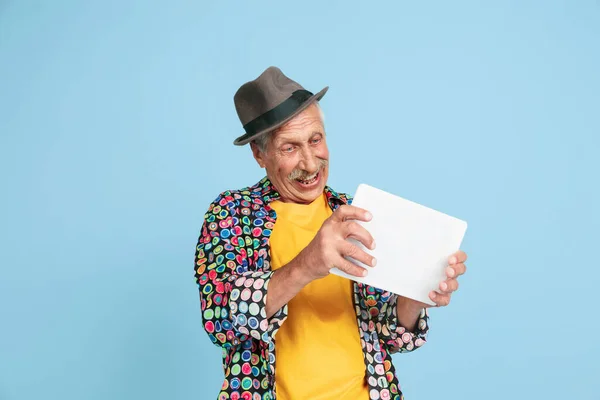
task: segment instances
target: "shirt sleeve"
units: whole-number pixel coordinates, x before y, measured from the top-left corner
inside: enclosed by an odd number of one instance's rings
[[[267,290],[274,271],[262,271],[262,265],[266,250],[255,247],[256,239],[250,230],[234,225],[234,219],[227,204],[232,200],[223,194],[210,205],[205,215],[195,254],[195,278],[199,288],[203,326],[210,339],[215,345],[225,348],[238,345],[251,337],[269,344],[287,316],[287,305],[285,305],[270,318],[266,317]],[[251,266],[256,266],[255,270],[249,270]]]
[[[383,290],[377,304],[378,312],[371,312],[371,315],[377,314],[376,330],[383,345],[390,354],[411,352],[425,344],[429,327],[428,321],[429,317],[426,307],[422,310],[413,332],[408,331],[403,327],[399,325],[397,314],[397,295]]]

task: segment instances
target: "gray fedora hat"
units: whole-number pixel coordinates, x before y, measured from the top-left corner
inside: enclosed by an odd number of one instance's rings
[[[270,66],[259,77],[242,85],[234,95],[234,101],[237,113],[245,131],[243,135],[234,140],[234,145],[245,145],[260,136],[276,129],[286,123],[313,103],[320,100],[328,90],[328,86],[316,94],[304,89],[301,85],[287,77],[278,67]]]

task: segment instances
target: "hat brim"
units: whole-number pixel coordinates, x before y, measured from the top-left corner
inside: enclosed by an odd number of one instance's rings
[[[280,127],[289,121],[311,105],[315,102],[321,100],[324,95],[328,91],[329,87],[327,86],[319,92],[314,95],[310,97],[303,103],[291,114],[282,120],[266,129],[262,130],[262,131],[250,134],[245,134],[241,136],[234,140],[233,144],[238,146],[242,146],[249,143],[257,138],[274,130]]]

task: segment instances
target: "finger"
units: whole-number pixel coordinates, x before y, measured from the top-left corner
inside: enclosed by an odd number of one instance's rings
[[[457,290],[459,286],[458,280],[454,279],[448,279],[440,283],[439,287],[442,294],[447,293],[451,293]]]
[[[466,265],[461,263],[462,264],[457,264],[448,266],[446,269],[446,275],[450,278],[455,278],[459,276],[464,274],[466,271]]]
[[[441,294],[435,291],[431,291],[433,292],[430,292],[429,297],[436,305],[436,306],[441,307],[446,306],[450,304],[450,295],[448,294]]]
[[[364,221],[366,222],[371,220],[372,216],[367,210],[357,207],[349,205],[342,205],[334,212],[332,216],[336,218],[339,221],[353,220],[352,219]]]
[[[448,262],[451,265],[459,263],[464,263],[467,259],[467,254],[464,252],[459,250],[451,256],[449,257]]]
[[[344,240],[345,243],[342,250],[342,255],[350,257],[357,261],[358,261],[366,265],[371,267],[375,267],[376,263],[376,259],[362,250],[358,247]]]
[[[362,243],[366,247],[372,250],[375,248],[375,243],[373,238],[366,228],[354,221],[348,221],[344,223],[344,238],[352,238]]]
[[[340,257],[335,266],[340,270],[345,272],[350,275],[358,277],[363,277],[367,276],[368,272],[366,269],[359,266],[341,257]]]

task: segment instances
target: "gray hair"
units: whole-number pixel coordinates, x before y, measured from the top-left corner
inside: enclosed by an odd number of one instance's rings
[[[258,148],[260,152],[265,153],[272,134],[276,132],[277,130],[268,133],[260,136],[253,140],[253,142]],[[323,125],[324,126],[325,121],[325,117],[323,112],[320,106],[318,101],[312,104],[316,105],[319,112],[320,118]]]

